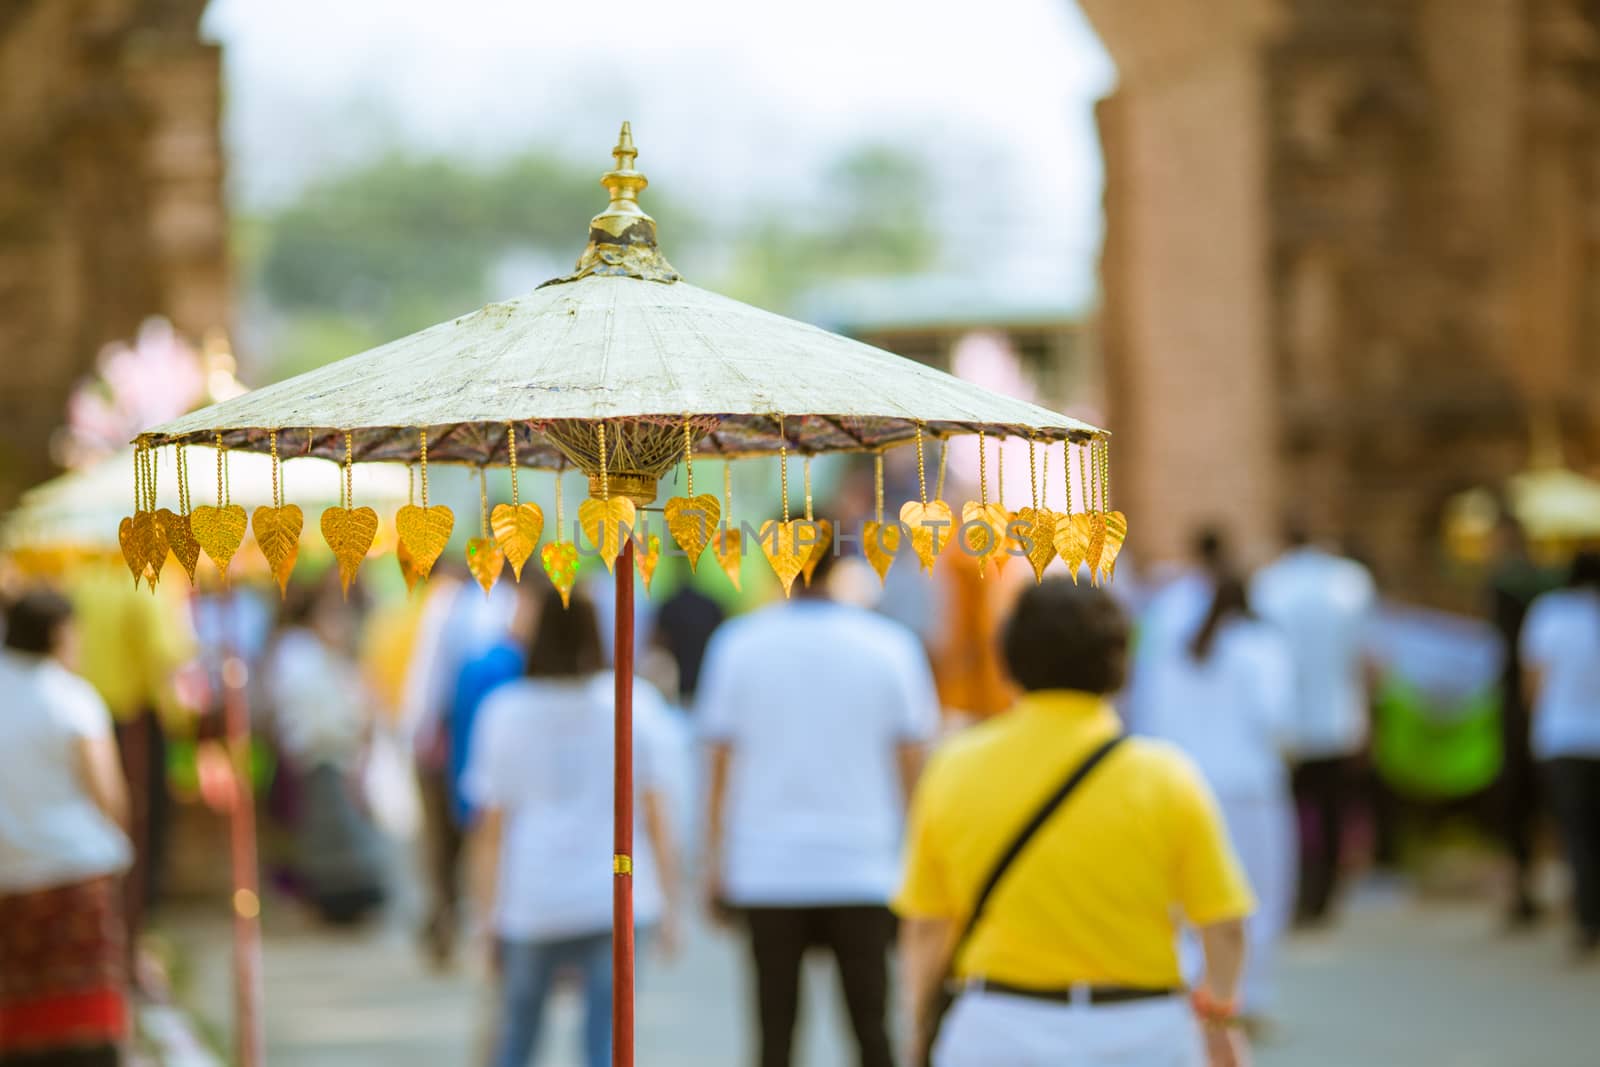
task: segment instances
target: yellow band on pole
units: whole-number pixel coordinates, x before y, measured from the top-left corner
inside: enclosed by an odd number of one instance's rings
[[[614,857],[614,874],[631,876],[633,872],[633,865],[631,857],[625,854],[616,854]]]

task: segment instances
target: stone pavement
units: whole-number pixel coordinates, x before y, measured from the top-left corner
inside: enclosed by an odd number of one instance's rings
[[[1561,929],[1554,925],[1523,939],[1499,935],[1488,910],[1480,906],[1415,903],[1396,891],[1368,890],[1360,896],[1337,931],[1293,940],[1284,960],[1283,1001],[1273,1032],[1258,1050],[1258,1067],[1582,1067],[1600,1063],[1600,965],[1576,971],[1566,963]],[[276,1067],[429,1067],[476,1063],[472,1052],[489,1020],[482,983],[466,971],[438,977],[425,971],[407,935],[393,927],[349,934],[315,930],[281,904],[269,918],[265,965],[270,1064]],[[747,1033],[742,963],[736,944],[720,933],[699,929],[680,960],[643,968],[639,1011],[640,1063],[652,1067],[744,1067]],[[168,928],[190,961],[187,999],[210,1031],[227,1033],[228,957],[226,919],[189,915],[169,921]],[[843,1014],[821,961],[809,974],[799,1067],[838,1067],[848,1063]],[[564,1067],[576,1064],[577,1004],[564,995],[552,1009],[556,1043],[543,1062]]]

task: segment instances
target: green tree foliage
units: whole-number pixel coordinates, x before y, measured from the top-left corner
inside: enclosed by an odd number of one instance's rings
[[[580,225],[602,207],[602,195],[592,161],[577,164],[546,153],[530,152],[490,165],[470,165],[447,159],[392,155],[308,185],[296,200],[265,216],[240,220],[235,243],[257,302],[278,319],[270,357],[276,375],[299,371],[425,327],[506,294],[489,291],[493,272],[508,256],[530,252],[563,264],[575,259],[584,237]],[[714,231],[685,211],[665,191],[650,189],[649,210],[661,225],[669,258],[682,269],[703,262],[723,265],[711,278],[692,271],[695,281],[777,310],[789,309],[795,297],[816,284],[850,277],[913,272],[928,267],[937,256],[939,240],[929,221],[927,177],[918,159],[895,147],[871,144],[846,153],[826,171],[819,205],[804,207],[779,202],[745,207],[737,224]]]

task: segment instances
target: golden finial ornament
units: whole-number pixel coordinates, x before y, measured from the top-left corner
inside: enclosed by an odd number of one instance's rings
[[[606,209],[591,219],[587,245],[573,273],[544,283],[550,285],[569,283],[591,276],[626,277],[667,284],[679,281],[681,277],[661,253],[657,245],[656,223],[639,205],[638,196],[649,184],[645,175],[633,167],[638,153],[634,145],[630,123],[623,121],[617,145],[613,148],[614,168],[603,175],[599,181],[611,197]]]

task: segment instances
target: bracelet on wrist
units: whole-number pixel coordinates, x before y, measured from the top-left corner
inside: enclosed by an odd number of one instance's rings
[[[1191,994],[1191,1005],[1196,1015],[1202,1022],[1213,1025],[1226,1026],[1235,1024],[1238,1019],[1238,1009],[1235,1000],[1223,1000],[1214,996],[1205,988],[1197,988]]]

